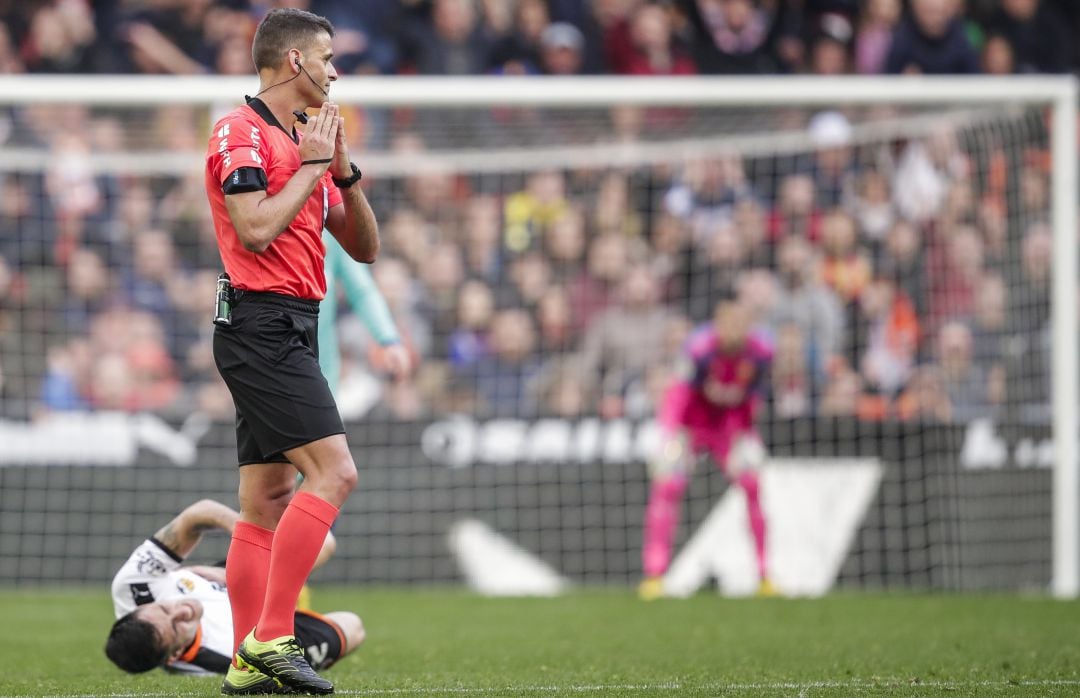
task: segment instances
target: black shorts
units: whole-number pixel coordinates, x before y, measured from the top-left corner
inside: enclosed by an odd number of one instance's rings
[[[272,293],[238,292],[239,298],[233,307],[231,327],[215,327],[213,346],[215,362],[233,398],[236,409],[236,428],[239,465],[288,461],[283,452],[334,434],[344,433],[344,428],[332,393],[318,363],[318,302]]]
[[[333,620],[312,611],[296,610],[294,617],[294,625],[295,635],[313,669],[318,670],[326,669],[343,657],[347,648],[343,632]]]

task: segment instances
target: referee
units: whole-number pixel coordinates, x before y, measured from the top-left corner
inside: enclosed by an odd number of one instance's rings
[[[281,690],[312,694],[332,694],[333,685],[313,672],[293,634],[293,613],[298,594],[341,507],[356,484],[357,474],[332,393],[319,368],[317,331],[319,302],[326,293],[322,231],[324,225],[353,259],[370,264],[380,248],[376,219],[359,185],[360,172],[350,161],[339,107],[326,99],[337,74],[331,62],[333,27],[325,18],[293,8],[269,11],[255,33],[251,54],[260,78],[260,92],[214,125],[206,157],[205,182],[220,253],[234,289],[231,317],[219,319],[214,338],[215,362],[236,403],[240,514],[226,560],[226,578],[234,626],[234,656],[221,691],[227,694],[245,693],[270,677]],[[301,488],[293,494],[297,470],[305,476]],[[309,121],[303,110],[319,106],[319,113]],[[302,138],[295,128],[296,122],[307,123]]]

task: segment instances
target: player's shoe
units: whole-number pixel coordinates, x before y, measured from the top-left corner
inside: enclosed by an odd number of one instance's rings
[[[292,694],[291,690],[281,685],[281,683],[250,667],[238,668],[231,663],[221,688],[222,695],[261,695]]]
[[[309,611],[312,609],[311,600],[311,591],[308,584],[304,584],[298,596],[296,607],[299,610]]]
[[[756,596],[760,598],[772,598],[777,597],[781,594],[779,591],[769,578],[764,578],[760,581]]]
[[[662,577],[647,577],[639,584],[638,591],[638,595],[641,600],[646,601],[653,601],[663,597],[665,595]]]
[[[279,637],[267,642],[257,641],[253,629],[242,642],[237,652],[238,656],[243,662],[298,693],[313,695],[323,695],[332,694],[334,690],[333,684],[316,674],[306,659],[302,649],[294,636],[290,635]]]

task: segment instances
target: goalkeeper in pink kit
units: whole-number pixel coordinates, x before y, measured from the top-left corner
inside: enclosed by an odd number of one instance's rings
[[[638,591],[643,599],[650,600],[664,595],[662,578],[668,567],[681,504],[695,460],[708,453],[728,478],[742,488],[747,499],[749,526],[754,539],[761,595],[775,594],[768,577],[765,522],[761,507],[758,468],[766,454],[754,424],[774,351],[765,337],[753,332],[750,311],[735,300],[722,300],[717,304],[712,325],[696,330],[686,343],[685,356],[688,365],[682,376],[665,390],[658,417],[661,434],[660,449],[649,464],[651,487],[646,511],[642,558],[645,577]]]

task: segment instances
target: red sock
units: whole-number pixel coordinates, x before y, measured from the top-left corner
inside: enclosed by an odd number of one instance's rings
[[[256,626],[255,638],[263,642],[294,633],[294,615],[297,598],[312,569],[328,532],[338,513],[338,509],[324,500],[308,492],[300,492],[295,495],[282,516],[275,533],[270,557],[269,576],[261,615]]]
[[[270,566],[272,544],[274,532],[256,525],[241,521],[236,524],[226,558],[226,581],[232,613],[234,636],[233,655],[244,637],[254,628],[262,609]]]

